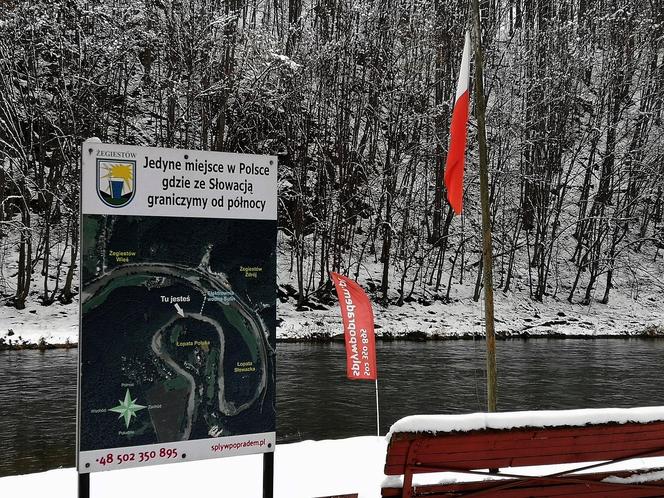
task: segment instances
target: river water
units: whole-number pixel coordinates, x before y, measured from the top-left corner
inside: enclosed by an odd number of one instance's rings
[[[664,339],[607,339],[593,340],[530,339],[497,342],[498,384],[498,405],[500,410],[519,410],[647,406],[664,405]],[[53,350],[49,351],[0,351],[0,476],[39,471],[74,464],[76,376],[77,350]],[[277,388],[278,440],[283,443],[309,439],[341,438],[376,433],[375,387],[372,382],[346,380],[343,343],[279,343],[277,351],[278,384]],[[453,341],[419,342],[378,342],[378,362],[381,435],[398,419],[411,414],[482,412],[485,406],[484,342],[478,341]]]

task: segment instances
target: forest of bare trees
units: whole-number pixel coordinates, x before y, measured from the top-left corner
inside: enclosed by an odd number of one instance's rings
[[[0,243],[4,260],[17,260],[17,270],[0,274],[0,297],[20,310],[31,295],[41,303],[70,302],[77,292],[79,161],[80,142],[95,135],[105,142],[279,155],[280,250],[295,277],[298,305],[330,292],[329,270],[363,279],[376,301],[395,306],[410,300],[447,300],[453,286],[471,282],[479,298],[481,281],[477,151],[473,118],[470,125],[464,215],[456,218],[447,203],[442,179],[448,143],[448,130],[464,33],[469,21],[468,3],[461,0],[99,0],[19,0],[0,2]],[[496,289],[513,292],[517,273],[525,275],[523,292],[539,302],[553,295],[573,302],[608,301],[616,277],[630,275],[632,257],[661,258],[664,245],[664,2],[660,0],[486,0],[482,5]]]

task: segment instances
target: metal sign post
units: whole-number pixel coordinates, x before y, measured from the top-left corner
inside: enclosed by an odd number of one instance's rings
[[[90,474],[87,473],[83,474],[78,472],[78,498],[90,498]]]
[[[273,498],[274,480],[274,453],[264,453],[263,458],[263,498]]]

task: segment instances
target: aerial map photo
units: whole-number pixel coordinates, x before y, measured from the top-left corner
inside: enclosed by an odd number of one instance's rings
[[[84,215],[82,219],[82,243],[81,406],[80,451],[270,432],[275,431],[275,245],[276,221],[191,218]]]

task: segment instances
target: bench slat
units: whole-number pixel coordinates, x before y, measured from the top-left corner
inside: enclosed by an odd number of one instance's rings
[[[554,485],[543,482],[527,486],[520,486],[488,492],[481,496],[489,498],[520,498],[543,497],[559,497],[600,496],[608,498],[632,498],[661,497],[664,490],[664,486],[661,491],[652,489],[636,488],[623,488],[605,483],[559,483]],[[456,496],[463,496],[472,490],[477,491],[485,488],[477,487],[464,489],[459,486],[460,490],[454,491],[442,489],[436,490],[429,488],[416,488],[413,497],[444,498]]]
[[[436,470],[418,471],[418,473],[431,472],[439,472],[443,469],[455,470],[456,469],[463,470],[493,468],[500,468],[526,466],[551,465],[552,460],[549,455],[544,457],[531,457],[527,458],[474,460],[454,462],[454,465],[449,465],[444,462],[439,464],[440,470]],[[612,453],[612,452],[604,454],[594,454],[591,458],[583,461],[609,461],[618,458],[629,457],[633,455],[633,452]],[[561,455],[554,461],[558,464],[565,464],[580,463],[579,455],[570,454],[568,455]],[[404,466],[398,467],[386,467],[385,475],[399,475],[403,474]],[[432,462],[428,465],[435,466],[439,462]],[[657,454],[660,456],[664,455],[664,451]]]
[[[519,482],[513,479],[459,483],[443,485],[414,486],[414,496],[418,498],[438,498],[460,496],[501,484],[509,483],[514,484],[514,487],[499,490],[495,490],[479,496],[507,498],[550,497],[559,496],[585,496],[599,495],[613,498],[660,497],[664,495],[664,481],[657,481],[649,482],[648,486],[661,486],[663,490],[625,487],[627,486],[598,482],[609,476],[626,477],[634,475],[633,471],[619,471],[578,475],[578,477],[595,483],[566,482],[561,480],[547,479]],[[401,488],[383,488],[381,496],[385,498],[395,498],[401,496]]]
[[[620,441],[631,438],[647,440],[664,437],[664,423],[645,427],[631,424],[620,427],[611,426],[583,427],[571,429],[567,428],[553,428],[549,431],[523,429],[511,431],[488,430],[463,433],[441,434],[435,435],[416,433],[400,433],[398,438],[391,440],[389,455],[406,455],[410,444],[410,440],[444,440],[447,449],[453,451],[457,446],[462,445],[464,449],[473,449],[480,450],[485,449],[490,435],[491,444],[493,449],[509,449],[521,447],[524,440],[528,442],[529,447],[536,447],[539,441],[540,447],[567,445],[570,437],[582,439],[587,438],[594,438],[599,435],[609,441],[615,440]]]
[[[463,436],[421,436],[417,443],[415,462],[425,466],[447,466],[460,469],[494,468],[610,460],[651,452],[656,456],[664,455],[664,424],[653,424],[659,427],[644,427],[638,432],[638,424],[629,424],[622,433],[616,431],[616,427],[597,426],[559,429],[551,429],[551,434],[543,431],[522,430],[513,432],[500,431],[470,432]],[[388,447],[385,470],[386,475],[399,475],[404,473],[406,458],[404,443],[410,444],[411,438],[398,440]],[[510,444],[510,436],[517,436],[515,441]]]
[[[626,456],[654,452],[652,456],[657,456],[664,453],[664,439],[659,440],[631,441],[627,440],[620,444],[616,442],[604,443],[571,444],[565,447],[555,447],[551,448],[543,447],[534,449],[530,448],[514,448],[506,450],[495,450],[489,449],[482,451],[479,458],[477,450],[463,452],[459,449],[457,453],[445,453],[438,447],[425,448],[417,451],[418,460],[421,464],[426,465],[433,463],[459,467],[458,462],[475,461],[479,463],[485,460],[498,460],[503,459],[511,463],[502,466],[519,466],[511,462],[535,457],[558,461],[559,456],[575,455],[579,462],[602,460],[614,459],[617,451]],[[395,457],[391,456],[386,459],[387,468],[405,464],[405,458],[401,456]],[[485,468],[481,466],[475,468]]]
[[[452,446],[443,441],[437,442],[424,440],[419,444],[418,453],[432,456],[438,453],[450,456],[450,459],[456,459],[458,455],[476,454],[479,450],[484,454],[494,454],[498,455],[508,453],[515,455],[536,451],[540,454],[549,454],[553,455],[563,452],[570,448],[582,452],[594,449],[609,450],[614,447],[623,448],[629,447],[642,448],[649,446],[664,446],[664,432],[657,434],[652,433],[640,434],[612,435],[608,437],[592,435],[553,440],[539,439],[526,442],[522,440],[517,443],[508,441],[497,441],[493,439],[481,439],[477,438],[469,439],[468,444]],[[391,451],[388,458],[388,463],[397,463],[405,460],[407,454],[397,454]]]

